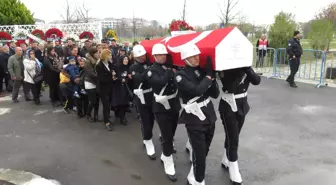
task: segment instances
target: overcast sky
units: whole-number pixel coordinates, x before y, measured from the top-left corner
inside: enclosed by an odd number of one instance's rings
[[[117,18],[126,17],[132,18],[134,9],[135,16],[150,20],[156,19],[162,24],[168,24],[173,18],[177,19],[180,18],[183,6],[183,0],[84,0],[85,5],[89,9],[91,9],[90,16],[98,18],[113,17]],[[335,1],[336,0],[240,0],[240,2],[234,10],[239,11],[245,16],[248,17],[248,21],[258,24],[271,24],[274,19],[274,15],[281,11],[294,13],[296,21],[307,21],[311,19],[319,9]],[[219,5],[223,5],[224,0],[187,0],[187,21],[192,25],[207,25],[211,23],[219,22],[219,14],[220,16]],[[21,0],[34,14],[36,18],[42,19],[48,22],[55,20],[62,20],[60,14],[64,14],[65,10],[66,0]],[[73,7],[75,3],[82,4],[83,0],[68,0]]]

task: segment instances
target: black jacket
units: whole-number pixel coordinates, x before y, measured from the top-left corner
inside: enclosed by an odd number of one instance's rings
[[[86,58],[86,56],[89,52],[89,50],[84,47],[81,49],[80,50],[79,55],[82,57]]]
[[[128,73],[129,67],[128,65],[124,65],[120,63],[116,64],[118,65],[115,65],[114,69],[116,73],[116,78],[113,82],[112,95],[112,100],[111,105],[112,107],[116,107],[123,106],[123,107],[128,106],[130,99],[132,98],[130,93],[128,89],[129,89],[128,84]],[[123,81],[124,79],[124,83]]]
[[[155,62],[147,73],[149,83],[153,90],[153,93],[159,95],[162,89],[166,86],[165,90],[162,95],[167,95],[167,96],[175,94],[177,90],[174,79],[174,72],[170,69],[169,69],[164,65]],[[175,111],[179,112],[180,108],[180,103],[178,97],[177,95],[175,98],[173,98],[168,101],[171,108],[167,111],[161,103],[157,103],[154,97],[153,104],[153,113],[160,112]]]
[[[288,43],[288,47],[286,49],[287,55],[288,53],[289,58],[293,58],[294,54],[296,58],[297,58],[301,57],[302,53],[303,52],[302,47],[300,43],[300,40],[296,38],[294,38],[294,37],[290,39]]]
[[[202,97],[198,99],[197,102],[198,103],[202,102],[211,97],[216,99],[219,95],[218,85],[215,80],[211,80],[207,77],[205,72],[198,67],[192,67],[188,66],[176,73],[176,77],[175,77],[177,88],[178,88],[180,97],[181,97],[184,105],[190,100],[199,96]],[[201,108],[202,111],[206,117],[206,118],[203,122],[196,116],[183,110],[180,117],[180,123],[189,124],[205,124],[216,123],[217,118],[213,104],[211,100],[207,105]]]
[[[108,61],[108,66],[110,70],[109,71],[101,60],[96,66],[97,77],[98,81],[97,86],[97,91],[101,93],[102,94],[110,94],[111,89],[112,85],[112,73],[113,67],[111,63],[109,62]]]
[[[60,71],[59,67],[59,60],[58,62],[57,58],[50,57],[46,57],[44,60],[44,77],[45,81],[49,84],[58,84],[60,80],[59,77],[61,69]]]
[[[0,77],[4,77],[7,73],[8,75],[8,60],[10,56],[9,54],[3,52],[1,53],[0,54]]]
[[[246,93],[248,90],[250,83],[254,85],[259,85],[261,81],[261,80],[260,76],[255,73],[252,68],[237,68],[239,69],[235,69],[227,70],[219,72],[219,76],[223,86],[222,88],[223,92],[230,93],[232,93],[236,95],[239,94]],[[238,109],[237,114],[245,116],[249,112],[250,108],[249,103],[248,105],[247,97],[244,98],[236,99],[237,109]],[[232,112],[230,107],[228,103],[221,99],[220,101],[219,110],[221,112],[227,113]]]
[[[151,65],[151,63],[147,61],[147,62],[142,63],[136,62],[131,66],[129,71],[130,71],[133,81],[134,89],[138,89],[140,85],[141,84],[142,84],[141,89],[146,90],[151,88],[148,82],[147,73]],[[150,93],[146,93],[144,96],[145,100],[147,106],[152,106],[153,97],[153,93],[151,91]],[[136,100],[136,101],[138,105],[141,105],[140,101],[137,97]]]

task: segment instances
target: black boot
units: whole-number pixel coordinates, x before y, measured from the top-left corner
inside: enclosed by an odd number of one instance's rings
[[[126,118],[120,118],[120,123],[123,125],[128,125],[128,122]]]
[[[295,88],[297,88],[298,87],[295,82],[291,82],[293,83],[290,83],[290,87]]]
[[[90,115],[88,115],[90,114],[86,115],[87,120],[90,122],[94,122],[94,118]]]

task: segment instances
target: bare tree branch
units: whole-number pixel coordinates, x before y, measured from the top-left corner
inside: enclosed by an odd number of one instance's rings
[[[67,23],[72,23],[74,20],[74,13],[76,13],[72,10],[68,0],[66,0],[66,4],[64,8],[65,9],[65,13],[63,14],[61,14],[61,16],[64,22]]]
[[[75,11],[76,16],[76,20],[77,22],[81,22],[88,23],[91,17],[89,15],[89,11],[92,9],[88,9],[85,7],[84,0],[82,6],[83,7],[76,6]]]
[[[183,21],[187,20],[186,19],[186,13],[187,15],[186,10],[186,0],[184,0],[184,2],[182,14],[181,16]]]
[[[239,11],[238,13],[233,13],[234,8],[236,7],[239,2],[239,0],[224,0],[224,4],[223,8],[220,8],[220,12],[221,15],[219,17],[222,23],[224,23],[224,25],[228,25],[229,24],[234,20],[237,19],[235,18],[239,15]],[[218,6],[220,7],[220,5]]]

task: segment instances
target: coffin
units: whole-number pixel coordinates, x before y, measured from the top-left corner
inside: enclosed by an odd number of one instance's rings
[[[231,28],[226,28],[195,33],[188,34],[150,40],[145,40],[140,43],[144,47],[146,51],[150,56],[150,61],[155,61],[151,54],[153,45],[157,43],[161,43],[165,45],[168,51],[172,56],[174,65],[179,66],[184,66],[184,62],[181,58],[180,53],[184,45],[191,43],[193,43],[197,45],[201,52],[200,57],[200,66],[203,67],[205,63],[207,56],[212,56],[214,69],[218,71],[237,68],[252,66],[253,60],[253,46],[250,41],[246,38],[238,28],[234,27],[229,27]]]

